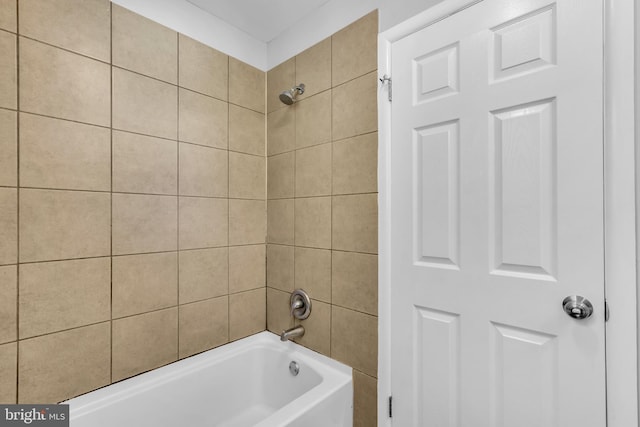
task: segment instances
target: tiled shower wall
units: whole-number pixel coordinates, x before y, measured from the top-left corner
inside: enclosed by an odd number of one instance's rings
[[[376,426],[377,348],[377,46],[378,20],[377,12],[372,12],[339,32],[271,70],[267,74],[268,231],[267,260],[267,327],[277,333],[293,324],[288,305],[290,292],[295,288],[305,289],[312,299],[313,309],[310,317],[302,322],[307,332],[298,342],[312,349],[345,363],[354,368],[354,426]],[[286,106],[278,101],[278,93],[299,83],[307,85],[305,92],[294,105]]]
[[[265,73],[104,0],[0,0],[0,402],[57,402],[193,354],[265,329],[266,310],[265,275],[266,202],[265,197]]]

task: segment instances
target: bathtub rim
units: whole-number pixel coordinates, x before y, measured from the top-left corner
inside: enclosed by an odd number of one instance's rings
[[[320,383],[281,407],[276,412],[278,421],[294,418],[310,409],[306,405],[320,402],[347,386],[350,391],[350,399],[347,403],[353,406],[353,387],[352,368],[340,362],[293,342],[281,342],[278,336],[269,331],[263,331],[258,333],[176,361],[61,402],[70,405],[70,421],[76,420],[89,415],[93,412],[103,410],[107,407],[154,388],[170,382],[202,369],[221,363],[249,350],[263,348],[275,350],[303,362],[316,371],[322,378]]]

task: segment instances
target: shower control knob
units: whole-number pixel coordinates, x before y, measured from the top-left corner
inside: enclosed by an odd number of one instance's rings
[[[564,311],[571,317],[577,319],[585,319],[591,316],[593,312],[593,307],[589,300],[581,296],[573,295],[565,298],[562,303]]]
[[[308,318],[311,312],[311,301],[308,295],[303,289],[297,289],[291,294],[290,301],[291,315],[297,319],[302,320]]]

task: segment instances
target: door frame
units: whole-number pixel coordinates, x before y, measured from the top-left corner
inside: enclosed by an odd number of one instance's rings
[[[604,0],[604,144],[605,292],[610,311],[610,318],[606,325],[607,415],[607,427],[625,427],[639,424],[638,362],[638,308],[640,304],[640,295],[637,291],[637,240],[636,217],[640,210],[636,208],[637,197],[636,174],[640,183],[640,154],[635,151],[636,128],[636,101],[640,101],[640,91],[636,84],[636,60],[640,61],[635,55],[640,53],[640,34],[636,33],[636,22],[640,22],[640,7],[636,11],[633,0]],[[378,115],[379,135],[378,162],[379,214],[379,268],[378,385],[378,426],[392,426],[391,420],[388,416],[388,399],[391,394],[390,277],[390,250],[391,210],[390,197],[391,105],[388,100],[388,86],[382,82],[378,87]],[[445,0],[378,35],[378,76],[391,75],[391,56],[393,43],[415,32],[483,0]]]

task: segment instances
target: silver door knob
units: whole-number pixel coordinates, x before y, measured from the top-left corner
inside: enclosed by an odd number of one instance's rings
[[[593,312],[593,307],[589,300],[581,296],[573,295],[565,298],[562,303],[564,311],[571,317],[578,319],[585,319],[591,316]]]

